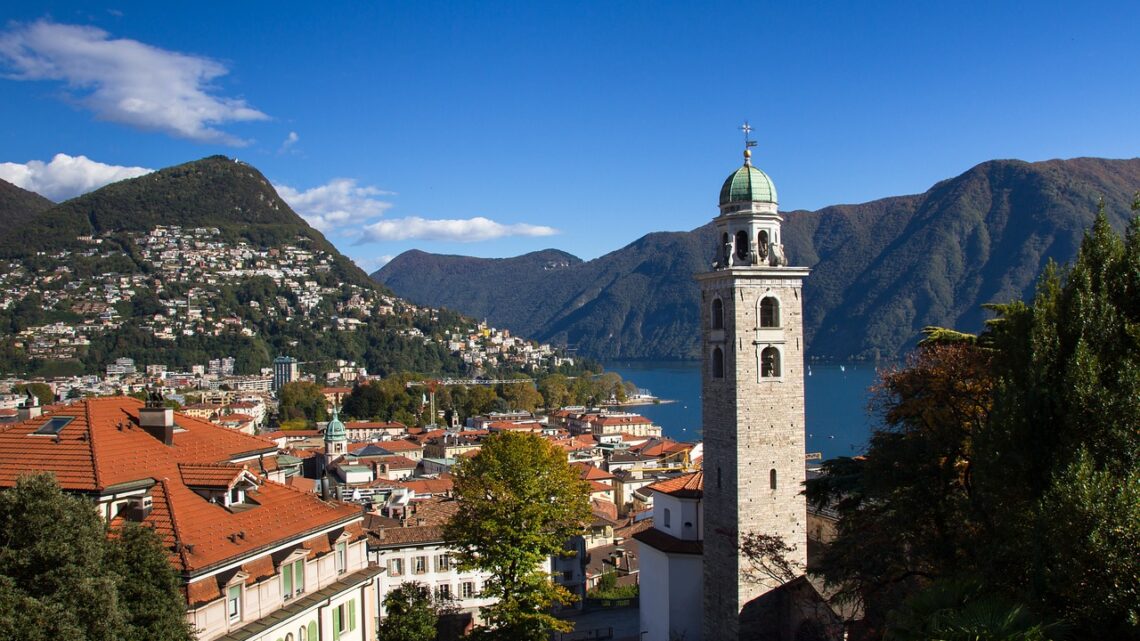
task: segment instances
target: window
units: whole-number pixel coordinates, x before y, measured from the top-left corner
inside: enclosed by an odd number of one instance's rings
[[[230,586],[227,591],[227,611],[230,622],[234,622],[241,619],[241,611],[242,585],[238,585]]]
[[[413,558],[413,574],[422,574],[426,573],[427,569],[427,560],[425,556],[418,556]]]
[[[724,308],[723,301],[719,298],[715,298],[712,303],[712,329],[724,329]]]
[[[403,563],[403,559],[399,558],[389,559],[388,566],[388,572],[390,576],[402,576],[404,572]]]
[[[780,327],[779,301],[773,297],[766,297],[761,300],[760,307],[760,326],[763,328],[773,328]]]
[[[713,349],[712,360],[712,374],[713,378],[724,378],[724,358],[723,351],[719,346]]]
[[[291,633],[287,633],[285,636],[284,641],[294,641],[294,635]]]
[[[289,600],[296,594],[300,594],[304,592],[304,558],[281,565],[281,577],[282,595],[284,600]]]
[[[735,238],[736,254],[736,258],[741,261],[745,261],[749,255],[749,242],[748,233],[742,230],[737,232]]]
[[[436,563],[436,572],[445,572],[449,570],[451,566],[450,555],[448,554],[441,554],[437,556]]]
[[[462,598],[467,599],[472,598],[475,593],[475,583],[472,581],[462,582],[460,593]]]
[[[341,634],[347,631],[355,631],[356,623],[355,599],[351,599],[343,603],[332,609],[333,619],[333,641],[339,641]]]
[[[314,621],[308,624],[307,629],[307,634],[309,641],[318,641],[318,636],[317,623]]]
[[[777,471],[774,469],[770,469],[770,489],[774,490],[777,489]]]
[[[669,528],[671,525],[671,512],[669,508],[663,508],[663,523],[664,527]]]
[[[306,641],[307,637],[307,632],[306,628],[303,624],[298,631],[298,641]]]
[[[336,570],[338,574],[344,574],[347,570],[347,544],[343,542],[336,544],[336,557],[335,555]]]
[[[765,378],[772,378],[781,376],[780,352],[775,346],[770,346],[761,351],[761,376]]]
[[[449,600],[451,597],[450,584],[442,584],[437,586],[435,595],[437,600]]]

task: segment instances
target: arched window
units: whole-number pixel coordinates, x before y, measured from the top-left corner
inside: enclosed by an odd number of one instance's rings
[[[747,232],[741,231],[736,232],[735,241],[736,259],[743,261],[747,259],[749,254],[749,240]]]
[[[723,301],[719,298],[713,299],[712,308],[712,329],[724,329],[724,310]]]
[[[713,378],[724,378],[724,355],[723,351],[719,346],[713,349],[712,358],[712,374]]]
[[[769,247],[769,238],[767,230],[761,230],[758,234],[758,239],[757,248],[758,256],[762,263],[767,262]]]
[[[307,637],[306,636],[306,629],[303,624],[298,631],[298,641],[306,641]]]
[[[760,303],[760,326],[763,328],[773,328],[780,327],[780,315],[779,302],[776,298],[768,296],[762,299]]]
[[[761,377],[766,378],[773,378],[781,376],[781,371],[780,352],[775,346],[770,346],[761,351]]]
[[[770,489],[774,490],[777,489],[777,471],[774,469],[770,469]]]
[[[721,254],[721,258],[722,266],[727,266],[732,254],[731,240],[728,233],[724,233],[722,237],[722,241],[721,245],[722,249]]]
[[[664,508],[663,513],[663,523],[664,527],[669,528],[671,527],[671,512],[669,508]]]

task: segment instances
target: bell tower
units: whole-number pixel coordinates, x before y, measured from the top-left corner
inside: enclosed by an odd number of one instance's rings
[[[711,271],[695,275],[701,294],[702,377],[704,461],[704,542],[703,641],[738,639],[740,610],[750,601],[780,585],[779,581],[749,573],[750,562],[739,553],[742,536],[750,532],[777,536],[794,549],[790,560],[806,567],[806,503],[802,493],[805,474],[804,359],[802,308],[802,284],[810,269],[787,265],[782,243],[776,188],[769,177],[751,164],[750,127],[745,123],[744,164],[725,180],[719,196],[720,215],[714,219],[717,241]]]

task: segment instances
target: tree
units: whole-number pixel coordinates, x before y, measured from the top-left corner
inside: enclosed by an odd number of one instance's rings
[[[477,455],[461,460],[454,470],[454,490],[460,508],[445,528],[445,538],[456,551],[460,569],[479,569],[492,574],[482,593],[497,602],[481,610],[485,624],[479,630],[485,637],[540,641],[547,639],[551,630],[566,631],[570,626],[549,614],[550,606],[572,602],[571,593],[551,581],[544,568],[552,555],[562,553],[565,542],[583,528],[589,516],[588,488],[569,465],[564,453],[545,440],[533,434],[501,433],[488,437]]]
[[[825,463],[828,474],[808,484],[808,498],[818,505],[830,504],[840,512],[839,530],[819,569],[843,594],[860,599],[870,626],[880,629],[905,609],[908,596],[961,583],[977,584],[985,602],[1012,604],[1007,614],[1051,613],[1072,625],[1078,638],[1140,638],[1140,497],[1140,272],[1140,217],[1132,221],[1123,240],[1110,228],[1102,210],[1085,237],[1072,268],[1049,266],[1040,278],[1032,306],[1019,302],[988,306],[998,314],[977,337],[932,328],[905,368],[883,373],[878,405],[886,426],[873,434],[867,455],[861,460],[842,459]]]
[[[543,403],[546,408],[559,408],[569,404],[570,398],[570,384],[569,380],[565,375],[558,373],[552,373],[540,379],[538,385],[538,390],[543,398]]]
[[[0,622],[0,638],[15,640],[34,639],[59,639],[183,641],[192,637],[184,616],[184,604],[178,592],[176,575],[154,533],[136,525],[115,532],[108,538],[106,528],[89,501],[63,493],[51,475],[23,476],[13,488],[0,492]]]
[[[387,594],[383,602],[387,614],[379,625],[377,641],[433,641],[436,637],[436,626],[438,619],[438,613],[434,607],[428,586],[415,582],[405,582]]]
[[[38,400],[41,405],[47,405],[54,402],[54,394],[50,386],[45,383],[33,382],[14,386],[12,389],[13,394],[25,395],[30,391]]]
[[[310,422],[314,422],[327,420],[327,402],[319,386],[314,383],[302,381],[285,383],[278,392],[280,403],[280,414],[287,419],[303,418]]]

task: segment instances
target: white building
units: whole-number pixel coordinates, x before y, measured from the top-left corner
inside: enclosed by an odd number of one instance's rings
[[[703,601],[703,535],[704,517],[702,504],[703,488],[703,472],[695,472],[652,484],[645,489],[653,494],[653,527],[633,535],[640,544],[640,610],[642,638],[646,641],[671,641],[678,638],[687,641],[702,641],[701,605]]]

